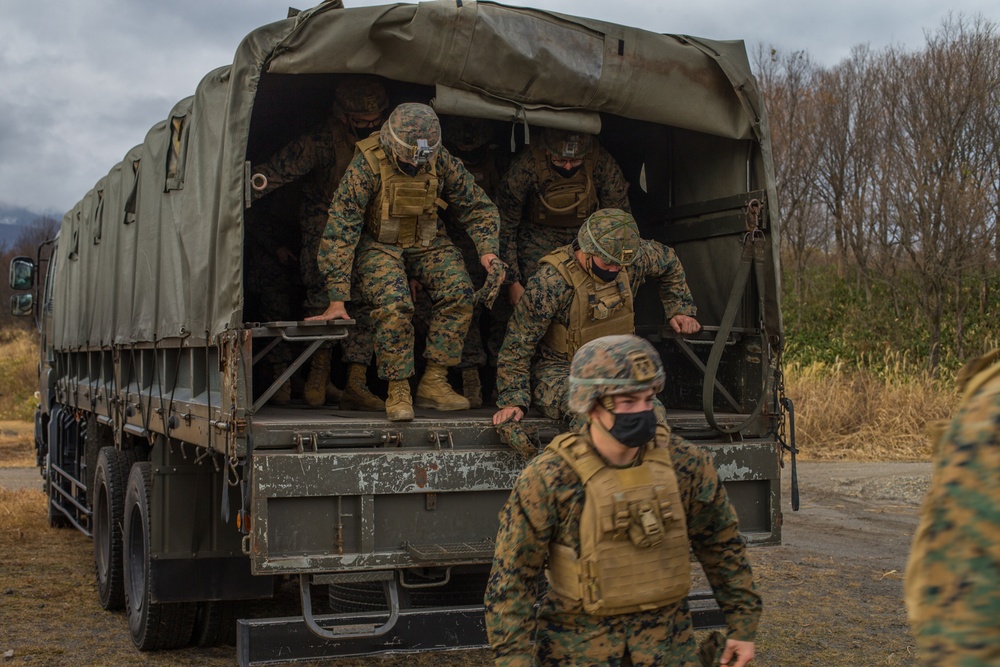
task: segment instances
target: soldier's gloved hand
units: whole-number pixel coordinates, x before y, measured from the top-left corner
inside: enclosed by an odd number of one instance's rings
[[[417,298],[417,293],[422,287],[421,283],[417,280],[412,278],[409,281],[409,288],[412,302],[416,304]]]
[[[502,286],[508,268],[506,264],[495,255],[488,255],[491,259],[488,266],[486,279],[482,288],[476,292],[474,297],[476,301],[483,304],[487,308],[492,308],[493,304],[497,297]]]

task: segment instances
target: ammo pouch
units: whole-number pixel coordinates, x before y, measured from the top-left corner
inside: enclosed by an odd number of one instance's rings
[[[429,247],[438,233],[438,206],[446,206],[438,198],[439,181],[433,164],[429,172],[410,177],[396,171],[380,145],[376,135],[358,143],[358,148],[364,155],[372,169],[380,175],[380,186],[369,205],[366,216],[366,226],[378,242],[395,245],[401,248],[417,246]]]
[[[560,436],[550,444],[581,478],[585,488],[585,500],[580,521],[580,554],[564,544],[551,545],[546,575],[554,594],[580,603],[586,613],[601,616],[653,609],[680,602],[690,590],[690,561],[686,522],[675,475],[666,444],[667,430],[660,428],[657,433],[657,442],[665,445],[644,450],[641,465],[622,469],[607,467],[583,437],[575,433]]]
[[[613,283],[598,283],[579,263],[568,246],[556,250],[542,258],[541,262],[552,265],[573,288],[574,294],[567,326],[557,322],[551,322],[542,342],[556,353],[564,353],[570,357],[584,344],[606,335],[628,334],[634,332],[634,318],[633,301],[627,269],[622,269]]]
[[[563,228],[577,228],[598,208],[598,200],[593,181],[593,172],[596,161],[596,150],[591,152],[584,160],[580,170],[568,179],[552,173],[548,156],[540,149],[533,149],[539,186],[537,200],[533,204],[533,218],[536,223],[543,226]]]

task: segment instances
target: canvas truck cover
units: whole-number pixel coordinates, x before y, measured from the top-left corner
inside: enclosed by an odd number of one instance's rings
[[[710,182],[687,182],[677,191],[677,205],[733,194],[732,179],[746,178],[749,144],[761,159],[751,160],[752,179],[774,199],[774,183],[766,121],[743,43],[659,34],[604,22],[493,3],[444,1],[345,9],[333,1],[252,31],[240,46],[231,65],[214,70],[201,81],[193,96],[180,102],[64,219],[58,253],[56,289],[68,292],[55,298],[53,344],[62,349],[190,337],[207,340],[242,323],[243,221],[249,127],[261,74],[366,73],[436,88],[435,106],[441,111],[517,121],[529,136],[539,126],[566,126],[598,132],[602,113],[688,130],[685,151],[698,161],[698,142],[730,154],[727,159],[712,158],[730,178],[724,188]],[[685,265],[702,252],[707,266],[721,267],[698,296],[701,312],[718,319],[736,268],[708,260],[717,249],[709,239],[702,250],[688,248]],[[769,331],[781,333],[775,291],[769,289],[766,318]],[[776,286],[777,244],[771,243],[768,272]],[[771,211],[771,236],[777,238],[776,219]]]

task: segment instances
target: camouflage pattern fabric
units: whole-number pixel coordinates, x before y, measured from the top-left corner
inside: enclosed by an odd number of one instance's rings
[[[306,290],[304,305],[305,316],[321,314],[329,304],[324,278],[319,269],[317,257],[323,232],[326,226],[330,200],[340,179],[354,155],[354,138],[340,120],[332,117],[285,145],[265,162],[254,166],[254,172],[262,174],[267,178],[267,185],[262,191],[253,191],[253,197],[257,199],[285,185],[303,179],[300,213],[301,248],[299,262],[300,276]],[[373,325],[368,304],[358,300],[350,315],[357,321],[347,338],[341,342],[344,362],[370,364],[373,351]],[[288,319],[294,319],[296,315],[289,314]]]
[[[585,614],[579,604],[542,592],[537,619],[532,608],[539,596],[538,585],[552,543],[564,544],[580,552],[579,526],[584,500],[584,487],[567,463],[551,449],[546,449],[526,465],[501,513],[493,566],[485,596],[487,633],[499,667],[620,665],[627,648],[633,665],[659,665],[674,667],[700,667],[687,600],[654,610],[608,617]],[[729,638],[753,642],[761,612],[761,599],[756,589],[735,513],[707,452],[671,434],[668,445],[679,485],[692,549],[710,581],[721,609],[725,612]],[[534,647],[530,642],[536,630]]]
[[[945,432],[935,457],[931,487],[921,508],[921,521],[916,533],[906,573],[905,591],[910,621],[919,649],[920,664],[929,667],[986,667],[1000,664],[1000,367],[994,367],[995,374],[971,392]]]
[[[500,232],[501,250],[500,257],[512,268],[507,283],[524,282],[536,271],[540,258],[556,248],[570,243],[576,239],[577,228],[555,228],[534,224],[529,218],[529,197],[534,197],[540,185],[531,151],[526,149],[515,158],[501,181],[495,198],[501,217],[501,228]],[[631,212],[628,196],[628,184],[618,164],[607,151],[598,144],[596,164],[593,175],[594,185],[597,191],[599,208],[615,208]],[[552,172],[553,178],[560,178],[556,173]]]
[[[429,248],[411,248],[403,250],[395,246],[377,243],[364,226],[365,213],[370,203],[380,196],[381,176],[373,172],[363,155],[359,153],[348,168],[338,187],[329,209],[328,221],[318,256],[319,269],[325,275],[330,301],[349,301],[351,277],[356,263],[361,296],[372,303],[372,317],[376,324],[375,346],[380,378],[404,379],[413,374],[413,308],[407,278],[415,276],[427,291],[434,305],[430,335],[424,357],[450,367],[458,363],[471,318],[473,288],[459,251],[449,239],[442,223],[438,221],[438,236]],[[461,224],[472,239],[480,256],[497,253],[499,218],[495,207],[459,160],[442,147],[435,156],[435,167],[439,180],[439,197],[447,202],[457,224]]]
[[[514,311],[500,352],[497,373],[498,407],[519,406],[523,408],[532,403],[547,417],[558,419],[568,413],[567,392],[570,360],[567,354],[557,352],[541,342],[551,322],[568,325],[573,295],[572,287],[551,265],[543,264],[527,283],[525,292]],[[657,278],[661,300],[667,319],[676,314],[695,315],[696,311],[681,263],[672,249],[656,241],[641,240],[635,262],[627,270],[634,294],[647,279]],[[535,388],[532,398],[531,385]]]

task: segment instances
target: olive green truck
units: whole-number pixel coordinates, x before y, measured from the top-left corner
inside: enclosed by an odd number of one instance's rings
[[[331,1],[252,31],[241,44],[231,65],[213,70],[64,216],[58,237],[11,265],[14,312],[35,316],[40,334],[39,400],[35,436],[52,525],[72,526],[93,538],[99,602],[108,610],[126,609],[132,641],[141,650],[235,642],[239,665],[268,664],[333,656],[484,646],[482,595],[490,565],[499,510],[525,460],[498,437],[488,408],[448,413],[418,410],[413,422],[388,422],[382,413],[272,404],[281,379],[261,370],[278,345],[292,350],[291,377],[321,344],[350,336],[350,322],[263,321],[258,281],[247,269],[257,230],[296,225],[300,194],[290,185],[285,194],[251,202],[251,167],[329,113],[335,84],[347,73],[383,76],[392,103],[424,101],[441,113],[490,119],[504,151],[520,150],[548,126],[594,133],[622,167],[642,235],[672,245],[683,263],[704,330],[679,338],[667,327],[655,286],[645,286],[636,297],[636,332],[655,343],[669,375],[662,395],[673,430],[711,451],[751,545],[777,545],[781,536],[780,472],[791,405],[782,393],[780,292],[774,172],[766,117],[743,43],[664,34],[537,10],[461,0],[346,9]],[[528,413],[525,428],[540,447],[560,431],[563,424]],[[691,601],[699,625],[720,623],[709,590]],[[372,389],[385,390],[371,373]]]

